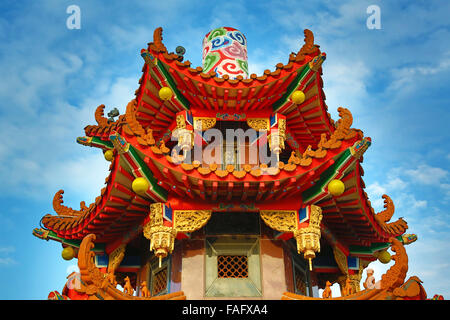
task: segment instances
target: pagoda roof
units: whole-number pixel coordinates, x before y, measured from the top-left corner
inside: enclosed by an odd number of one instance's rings
[[[323,132],[330,136],[335,129],[334,122],[327,111],[323,86],[321,65],[326,56],[314,42],[313,32],[305,30],[305,43],[297,53],[290,53],[288,64],[278,63],[274,71],[266,69],[262,75],[251,74],[247,80],[240,76],[232,80],[226,75],[218,78],[213,70],[204,74],[202,67],[192,68],[189,61],[183,61],[181,56],[168,52],[162,41],[162,28],[157,28],[154,33],[154,40],[141,53],[146,61],[144,66],[139,88],[136,92],[137,109],[136,118],[143,127],[151,126],[156,139],[160,139],[171,126],[175,114],[180,111],[189,110],[196,116],[200,116],[204,113],[224,113],[249,116],[263,112],[276,112],[285,115],[293,137],[304,149],[309,145],[316,147]],[[168,101],[161,100],[158,95],[159,89],[168,86],[173,90],[174,96]],[[297,106],[290,99],[290,95],[296,90],[303,90],[306,100]]]
[[[219,199],[237,203],[249,202],[261,208],[272,203],[286,205],[284,199],[300,197],[303,204],[318,204],[324,211],[323,225],[347,246],[356,245],[369,246],[374,243],[382,243],[405,232],[407,225],[402,219],[388,224],[393,212],[393,202],[386,197],[386,210],[376,215],[364,190],[361,164],[362,154],[370,143],[370,138],[364,138],[362,131],[351,128],[353,117],[348,109],[338,108],[340,119],[336,123],[327,115],[322,88],[320,59],[324,56],[313,42],[312,32],[305,30],[305,44],[297,54],[291,54],[288,65],[278,64],[275,72],[265,72],[264,76],[241,79],[217,78],[212,73],[204,74],[200,68],[193,69],[177,55],[169,54],[162,43],[161,28],[155,30],[154,39],[145,52],[147,60],[136,96],[127,106],[126,112],[113,122],[104,117],[104,105],[100,105],[95,112],[96,124],[85,127],[86,137],[77,138],[78,143],[107,150],[114,150],[114,158],[100,196],[87,208],[83,202],[78,211],[62,205],[62,190],[56,194],[53,203],[56,215],[45,215],[42,220],[43,225],[62,239],[81,239],[92,232],[100,243],[116,240],[143,222],[148,215],[148,206],[154,202],[166,202],[169,198],[190,199],[191,203],[183,202],[183,206],[207,206]],[[280,162],[274,167],[245,165],[239,169],[229,165],[224,169],[214,164],[206,166],[196,163],[179,163],[170,155],[163,138],[170,135],[170,131],[176,125],[175,116],[178,112],[187,110],[200,117],[203,112],[245,112],[250,117],[260,114],[270,101],[276,101],[275,109],[269,108],[267,116],[275,111],[286,115],[288,142],[290,133],[302,147],[303,153],[293,154],[287,163]],[[145,177],[152,185],[145,195],[137,195],[130,186],[136,177]],[[332,196],[326,188],[330,179],[342,179],[347,190],[339,197]],[[305,92],[306,100],[300,105],[293,104],[289,98],[290,92],[300,88]],[[170,85],[175,95],[168,101],[161,101],[158,97],[159,88]],[[112,143],[113,139],[120,139],[126,148],[119,152]],[[236,97],[235,104],[225,102],[225,89],[230,97]],[[255,102],[255,97],[266,98],[275,97]],[[237,104],[239,94],[243,103]],[[262,110],[251,110],[257,105]]]
[[[116,154],[110,168],[110,174],[106,179],[107,186],[102,189],[101,196],[88,208],[82,203],[78,211],[62,205],[62,191],[56,194],[53,203],[58,216],[45,215],[42,221],[45,227],[54,232],[60,237],[70,239],[81,239],[89,233],[95,233],[100,241],[115,239],[131,228],[142,223],[148,214],[148,204],[157,201],[167,201],[169,195],[183,199],[195,200],[191,205],[183,201],[183,209],[203,207],[207,208],[219,199],[226,199],[232,202],[251,202],[256,210],[275,204],[282,205],[279,200],[301,196],[303,204],[318,204],[324,212],[323,224],[346,246],[356,245],[369,246],[373,243],[388,242],[390,238],[403,234],[407,228],[407,224],[401,219],[392,223],[387,224],[393,213],[393,205],[391,200],[386,197],[386,210],[376,215],[364,190],[363,173],[359,158],[365,150],[359,145],[370,144],[370,138],[364,138],[361,131],[350,129],[352,118],[348,109],[340,108],[341,119],[337,123],[337,128],[330,138],[321,142],[319,150],[308,149],[300,158],[293,154],[288,163],[279,162],[278,167],[269,167],[249,168],[237,171],[232,168],[221,170],[211,165],[207,167],[193,164],[175,163],[165,145],[156,146],[154,141],[149,145],[151,137],[144,133],[144,138],[135,134],[133,130],[139,131],[128,112],[110,129],[122,129],[126,126],[134,129],[121,130],[124,140],[129,146],[126,152]],[[144,176],[155,184],[152,188],[155,193],[139,196],[132,191],[131,186],[134,177]],[[346,192],[338,197],[332,196],[327,190],[326,186],[331,179],[341,179],[345,185]],[[106,149],[113,149],[112,143],[97,137],[80,139],[81,143]],[[131,101],[127,112],[135,110]],[[109,130],[102,130],[100,136],[104,135]],[[362,149],[355,153],[355,147]]]
[[[314,203],[322,208],[323,218],[322,222],[339,241],[349,247],[353,245],[364,246],[370,247],[374,243],[384,243],[389,242],[391,237],[397,237],[403,234],[408,227],[406,222],[401,218],[394,222],[389,222],[394,212],[394,205],[391,199],[386,195],[382,195],[385,199],[385,210],[376,214],[364,189],[365,185],[361,176],[364,174],[360,161],[356,161],[347,169],[340,180],[344,182],[346,191],[341,196],[334,196],[329,193],[319,201]]]
[[[110,173],[105,180],[106,187],[101,190],[101,195],[96,198],[94,202],[87,208],[82,201],[80,205],[80,210],[75,210],[64,205],[62,197],[63,189],[57,192],[53,200],[53,207],[57,215],[46,214],[41,221],[44,227],[56,233],[56,236],[65,239],[81,239],[91,233],[96,235],[99,242],[106,242],[118,238],[137,225],[141,224],[142,220],[146,218],[148,214],[148,208],[152,201],[136,194],[131,189],[131,184],[134,178],[127,170],[123,159],[119,156],[114,159],[109,169]]]

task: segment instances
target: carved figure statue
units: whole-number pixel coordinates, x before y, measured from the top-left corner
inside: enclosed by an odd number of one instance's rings
[[[375,282],[374,273],[373,269],[367,269],[367,276],[366,280],[363,284],[364,288],[367,289],[380,289],[380,283],[379,281]]]
[[[353,290],[353,289],[350,278],[347,278],[346,281],[345,288],[344,286],[343,292],[343,296],[345,296],[350,295],[354,293]]]
[[[331,285],[331,284],[328,280],[326,283],[326,287],[323,292],[322,294],[322,298],[327,299],[328,299],[332,298]]]
[[[116,278],[114,274],[115,273],[109,272],[108,272],[106,276],[106,278],[110,284],[114,285],[112,286],[117,286],[117,283]]]
[[[150,293],[149,289],[148,289],[146,281],[142,281],[141,284],[141,288],[142,296],[147,298],[151,296]]]
[[[131,295],[133,295],[134,291],[133,287],[131,285],[129,277],[128,276],[125,278],[124,293]]]

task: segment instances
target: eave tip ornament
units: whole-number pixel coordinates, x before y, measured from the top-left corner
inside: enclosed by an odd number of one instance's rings
[[[148,181],[144,178],[143,177],[139,177],[135,179],[134,179],[132,183],[132,189],[135,193],[139,194],[143,194],[144,193],[149,189],[149,185]]]
[[[334,196],[339,196],[343,194],[345,190],[345,186],[343,182],[342,181],[337,179],[332,179],[328,185],[328,191]]]
[[[63,259],[67,261],[69,261],[73,259],[75,255],[74,249],[70,246],[68,246],[63,249],[61,254]]]
[[[305,95],[302,90],[297,90],[293,92],[291,96],[292,102],[296,104],[300,104],[304,102],[305,100]]]
[[[114,154],[112,150],[107,150],[104,154],[105,161],[106,160],[110,162],[113,160],[114,156]]]
[[[164,101],[170,100],[171,99],[173,95],[173,91],[168,87],[162,87],[159,91],[159,97]]]

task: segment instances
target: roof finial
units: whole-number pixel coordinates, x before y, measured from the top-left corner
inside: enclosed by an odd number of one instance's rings
[[[225,27],[217,28],[208,33],[203,40],[203,72],[207,73],[211,71],[214,71],[218,77],[227,75],[230,79],[234,79],[238,77],[248,78],[247,45],[246,37],[239,31],[233,28]]]

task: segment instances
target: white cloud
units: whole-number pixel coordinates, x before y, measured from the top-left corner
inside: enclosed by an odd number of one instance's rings
[[[437,167],[432,167],[425,164],[421,164],[415,169],[409,169],[404,172],[414,181],[428,185],[439,184],[442,180],[448,176],[448,171]]]
[[[17,264],[17,262],[13,259],[9,257],[5,258],[0,258],[0,266],[9,266]]]
[[[7,246],[9,247],[0,247],[0,254],[10,253],[15,251],[15,247],[11,246]]]

